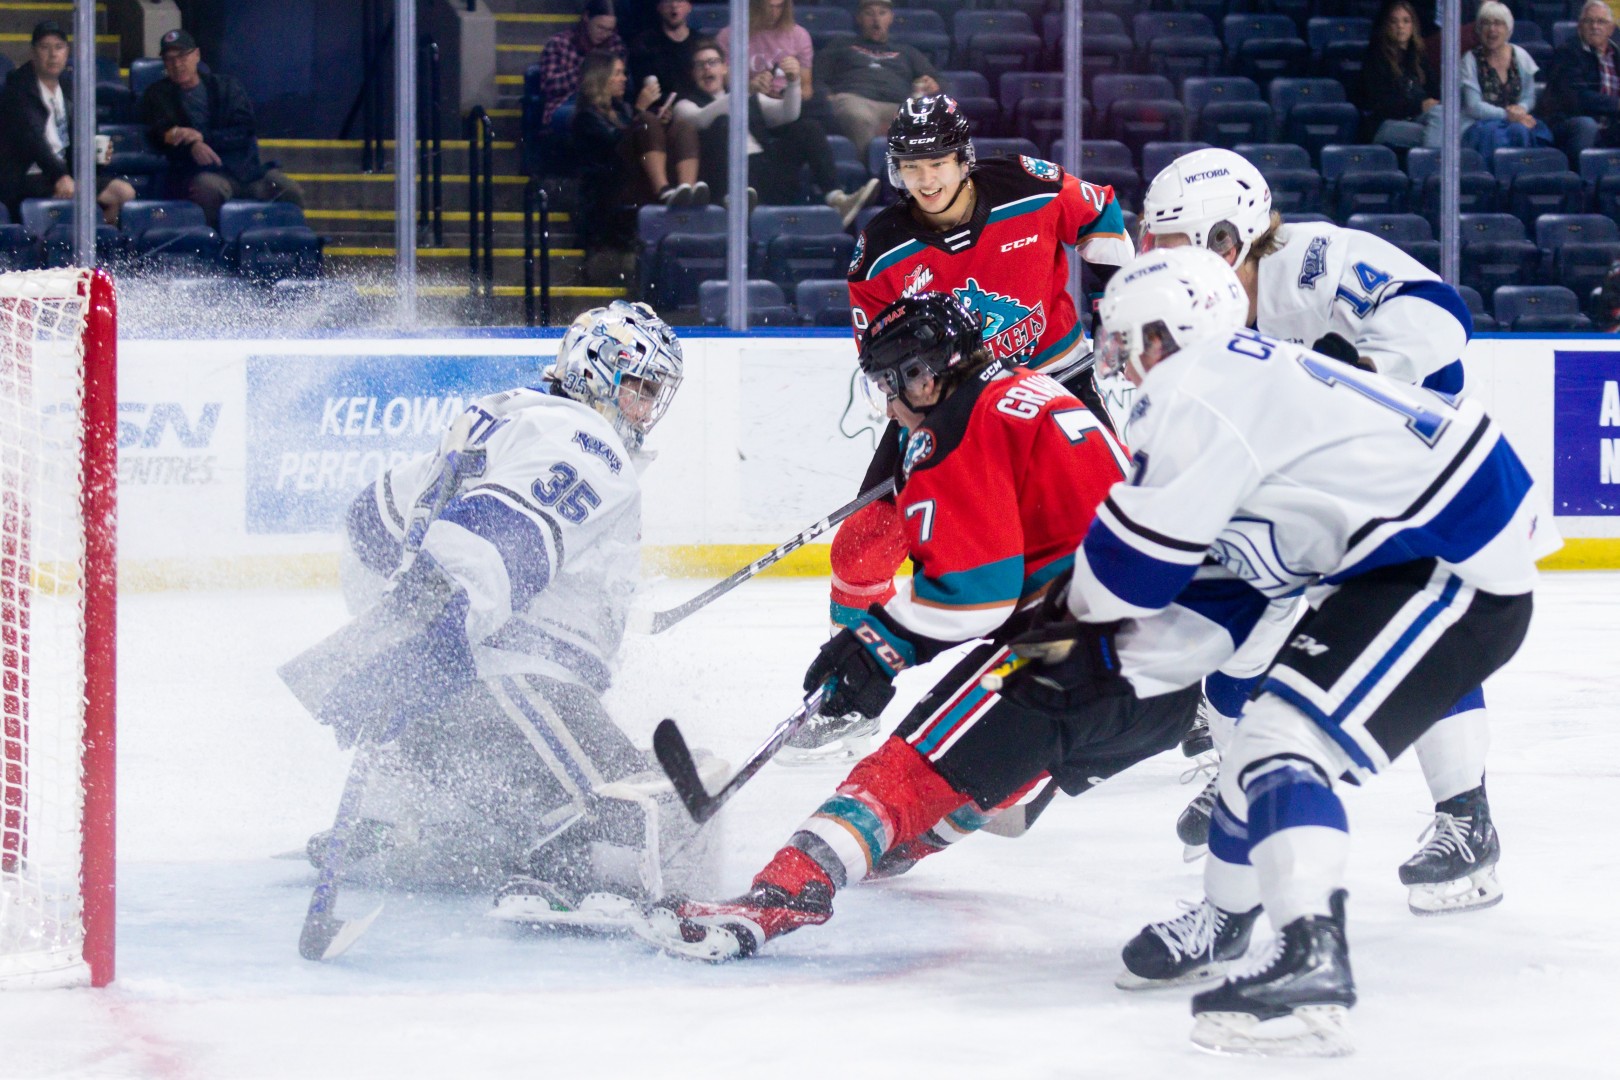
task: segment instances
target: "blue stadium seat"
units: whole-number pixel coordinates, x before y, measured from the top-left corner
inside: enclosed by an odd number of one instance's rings
[[[1501,148],[1495,152],[1491,164],[1498,183],[1498,207],[1521,218],[1528,228],[1533,228],[1536,218],[1545,213],[1578,213],[1586,208],[1586,187],[1578,175],[1569,171],[1567,161],[1562,151],[1549,147],[1535,148]]]
[[[22,225],[11,223],[9,212],[4,204],[0,202],[0,272],[24,270],[33,268],[35,257],[34,243]]]
[[[1555,259],[1552,277],[1579,297],[1586,298],[1601,284],[1616,261],[1616,243],[1567,242],[1559,248]]]
[[[1274,210],[1292,220],[1300,220],[1299,215],[1308,214],[1325,221],[1333,220],[1320,213],[1323,186],[1320,175],[1313,169],[1261,169],[1271,189]]]
[[[1116,201],[1127,211],[1139,207],[1143,186],[1141,178],[1132,163],[1131,152],[1124,144],[1108,140],[1088,140],[1082,142],[1078,174],[1081,179],[1099,186],[1110,186],[1114,188]],[[1050,153],[1051,160],[1062,162],[1065,146],[1064,141],[1060,138],[1053,141]]]
[[[803,206],[788,205],[784,206],[759,206],[750,214],[748,230],[754,256],[762,256],[770,243],[780,236],[814,236],[830,233],[842,233],[844,229],[839,212],[826,205]]]
[[[1236,76],[1191,77],[1182,84],[1181,96],[1190,120],[1195,122],[1202,109],[1210,104],[1228,102],[1259,102],[1261,98],[1258,87],[1252,80]]]
[[[1318,56],[1323,56],[1328,45],[1343,41],[1353,42],[1358,48],[1364,49],[1371,38],[1372,20],[1354,16],[1320,16],[1310,18],[1307,23],[1306,36],[1309,45]]]
[[[1512,35],[1512,43],[1523,46],[1528,43],[1547,43],[1547,38],[1540,24],[1530,16],[1515,19]]]
[[[1322,213],[1309,211],[1279,212],[1284,223],[1293,224],[1335,224],[1332,218]]]
[[[1414,194],[1421,192],[1425,179],[1438,175],[1440,163],[1440,150],[1433,148],[1416,147],[1408,150],[1405,168],[1413,183]],[[1459,151],[1459,155],[1460,173],[1488,172],[1483,157],[1475,150],[1464,148]]]
[[[847,280],[842,277],[827,279],[811,279],[798,281],[795,287],[795,308],[801,321],[807,325],[820,326],[847,327],[851,325],[851,308]]]
[[[828,206],[764,206],[756,209],[751,216],[749,229],[755,272],[787,289],[797,279],[831,277],[846,270],[853,256],[854,240],[845,230],[839,213]]]
[[[129,88],[137,102],[147,88],[165,77],[162,59],[151,57],[134,58],[129,64]]]
[[[1320,0],[1260,0],[1258,7],[1267,12],[1288,17],[1302,38],[1310,16],[1318,14],[1318,8],[1329,6]],[[1243,7],[1243,3],[1233,3],[1233,7]]]
[[[1274,135],[1274,112],[1268,104],[1257,100],[1243,101],[1218,101],[1207,104],[1192,123],[1194,137],[1213,145],[1228,148],[1241,143],[1268,142]]]
[[[1496,322],[1515,331],[1532,328],[1521,325],[1521,320],[1531,316],[1540,319],[1581,315],[1581,303],[1575,293],[1560,285],[1527,286],[1523,285],[1504,285],[1495,291],[1492,301]],[[1551,328],[1544,325],[1540,329]]]
[[[1504,147],[1496,150],[1488,164],[1505,192],[1515,177],[1526,174],[1563,172],[1568,169],[1568,161],[1562,151],[1552,147],[1517,148]]]
[[[1261,144],[1243,144],[1233,147],[1234,151],[1248,160],[1264,173],[1269,169],[1314,169],[1309,153],[1295,144],[1283,143],[1265,143]]]
[[[1116,141],[1087,139],[1082,142],[1080,164],[1082,173],[1099,167],[1132,168],[1133,164],[1130,149],[1124,144]],[[1053,149],[1054,155],[1061,155],[1062,145],[1055,143]]]
[[[1342,174],[1331,188],[1331,194],[1326,201],[1326,208],[1337,221],[1344,222],[1357,213],[1396,214],[1405,212],[1408,202],[1409,187],[1406,176],[1397,170],[1380,170],[1376,171],[1353,171]]]
[[[25,199],[20,206],[21,225],[25,235],[25,242],[31,247],[34,265],[47,268],[72,265],[75,245],[74,228],[74,205],[72,200],[42,199]],[[98,221],[96,235],[96,252],[99,261],[112,262],[121,258],[125,250],[123,239],[116,229]]]
[[[1545,258],[1554,258],[1565,245],[1573,243],[1609,244],[1616,257],[1620,257],[1620,225],[1605,215],[1579,213],[1542,215],[1534,224],[1535,240]]]
[[[854,22],[850,11],[843,7],[817,4],[811,5],[795,6],[793,18],[795,22],[810,33],[814,47],[820,49],[835,36],[855,36]]]
[[[1035,27],[1029,16],[1022,11],[973,9],[957,11],[951,18],[951,34],[958,44],[977,34],[986,33],[1034,34]]]
[[[1239,53],[1246,42],[1252,40],[1298,39],[1299,31],[1293,20],[1286,15],[1237,13],[1227,15],[1222,22],[1222,39],[1230,53]]]
[[[1146,143],[1178,140],[1185,133],[1185,109],[1177,99],[1167,98],[1158,100],[1135,100],[1117,101],[1109,110],[1102,126],[1109,137],[1126,144],[1139,159]]]
[[[946,92],[954,96],[962,95],[988,97],[994,96],[990,82],[979,72],[962,69],[938,71],[939,80]]]
[[[1282,127],[1282,141],[1297,143],[1317,158],[1323,146],[1352,143],[1356,137],[1360,122],[1359,110],[1348,102],[1333,103],[1302,103],[1294,105]]]
[[[137,200],[126,203],[121,209],[120,227],[134,256],[144,264],[162,269],[167,273],[188,276],[211,273],[220,269],[223,243],[219,234],[207,226],[202,208],[189,200]]]
[[[1042,41],[1032,33],[1010,33],[996,32],[975,34],[967,41],[965,53],[958,38],[958,55],[966,67],[982,72],[995,86],[1003,74],[1027,69],[1032,58],[1041,55]],[[979,14],[1023,14],[1014,12],[982,12]]]
[[[953,95],[961,110],[971,122],[971,132],[989,136],[999,135],[1005,127],[1003,109],[998,99],[992,96]]]
[[[1250,77],[1264,88],[1276,77],[1304,77],[1309,74],[1312,58],[1309,45],[1297,38],[1252,38],[1244,42],[1230,62],[1231,73]]]
[[[747,283],[749,325],[764,326],[788,326],[797,323],[796,312],[787,303],[782,288],[770,281],[750,279]],[[728,282],[724,280],[706,280],[701,283],[698,294],[700,318],[707,325],[725,325],[728,302]]]
[[[1028,97],[1021,99],[1013,113],[1009,128],[1011,136],[1030,140],[1035,143],[1043,155],[1053,157],[1051,147],[1054,141],[1061,137],[1063,120],[1064,100],[1060,97]],[[1089,104],[1082,102],[1082,129],[1089,126]]]
[[[126,83],[121,80],[99,81],[96,85],[96,116],[98,124],[131,123],[137,119],[137,99]]]
[[[896,7],[890,32],[920,32],[943,35],[948,38],[950,34],[948,22],[937,12],[928,8],[908,7]],[[796,14],[800,9],[795,8]]]
[[[954,60],[951,40],[948,34],[911,30],[898,32],[890,31],[889,42],[910,45],[926,56],[936,69],[948,66]]]
[[[1133,70],[1135,49],[1130,37],[1120,34],[1093,34],[1088,31],[1082,38],[1082,57],[1083,75],[1088,92],[1095,79],[1100,76],[1129,74]],[[1062,66],[1062,37],[1048,39],[1044,63],[1047,68],[1054,70]]]
[[[268,282],[288,278],[319,277],[323,266],[323,241],[307,225],[301,208],[290,203],[230,200],[220,208],[219,233],[224,243],[223,261],[243,276]]]
[[[1145,67],[1149,72],[1167,77],[1178,87],[1188,78],[1215,76],[1223,69],[1225,52],[1217,38],[1175,35],[1155,38],[1148,45]]]
[[[1496,327],[1495,319],[1487,310],[1482,298],[1476,289],[1465,285],[1460,285],[1456,287],[1459,294],[1463,299],[1474,321],[1474,333],[1495,331]]]
[[[699,3],[693,4],[687,23],[705,36],[714,36],[721,29],[729,25],[730,7],[725,3]]]
[[[646,298],[660,310],[693,310],[698,306],[699,286],[706,281],[727,281],[727,253],[728,239],[725,234],[672,232],[664,236],[657,247],[650,272]]]
[[[1555,49],[1564,45],[1578,37],[1578,23],[1575,19],[1556,20],[1552,25],[1552,43]]]
[[[1520,284],[1538,279],[1539,249],[1526,237],[1523,223],[1511,214],[1488,213],[1466,213],[1461,215],[1460,226],[1461,254],[1461,283],[1474,287],[1488,303],[1498,287]]]
[[[1497,208],[1497,183],[1488,171],[1480,170],[1470,170],[1459,173],[1459,212],[1464,214],[1475,213],[1494,213]],[[1437,219],[1440,211],[1440,175],[1431,174],[1423,180],[1414,207],[1415,211]]]
[[[1129,36],[1131,31],[1128,23],[1121,15],[1102,10],[1092,11],[1092,4],[1087,4],[1083,14],[1083,36],[1104,35]],[[1042,18],[1041,34],[1047,39],[1062,38],[1064,12],[1058,10],[1045,13]]]
[[[1325,48],[1317,64],[1317,71],[1322,75],[1348,87],[1358,85],[1364,65],[1365,53],[1365,42],[1334,41]]]
[[[1209,148],[1210,144],[1197,141],[1164,141],[1147,143],[1142,150],[1142,164],[1141,173],[1145,184],[1150,185],[1155,177],[1177,157],[1197,150]]]
[[[653,277],[659,246],[664,238],[672,233],[725,235],[727,228],[727,213],[725,208],[713,205],[702,208],[669,209],[661,205],[641,206],[637,212],[637,233],[640,246],[640,294],[652,299]]]
[[[1285,124],[1294,107],[1301,104],[1341,103],[1346,101],[1345,88],[1332,80],[1323,78],[1288,78],[1276,78],[1267,89],[1267,97],[1276,113],[1279,124]]]
[[[1149,43],[1161,37],[1193,37],[1216,38],[1215,26],[1206,15],[1182,11],[1147,11],[1134,14],[1131,23],[1131,32],[1140,53],[1146,55]]]
[[[1345,172],[1399,171],[1398,162],[1394,151],[1385,145],[1337,145],[1324,147],[1321,153],[1321,170],[1324,180],[1331,185]]]
[[[15,64],[8,56],[0,55],[0,79],[2,79],[13,70],[15,70]]]
[[[1001,77],[999,99],[1002,106],[1009,115],[1013,112],[1020,101],[1026,98],[1061,98],[1064,93],[1064,80],[1061,72],[1011,72]]]
[[[1397,246],[1432,271],[1439,273],[1440,248],[1427,219],[1412,213],[1359,213],[1349,216],[1345,223],[1346,227],[1366,231]]]
[[[1033,141],[1025,138],[973,138],[973,144],[979,161],[997,157],[1012,157],[1022,155],[1040,157],[1040,151]]]
[[[1170,81],[1162,76],[1130,74],[1122,75],[1100,75],[1093,82],[1090,98],[1099,117],[1106,117],[1111,107],[1116,101],[1128,99],[1145,100],[1157,100],[1175,97],[1174,88]]]
[[[1587,186],[1590,194],[1595,195],[1602,184],[1606,181],[1614,184],[1615,178],[1620,178],[1620,149],[1596,148],[1582,151],[1579,156],[1578,172]]]

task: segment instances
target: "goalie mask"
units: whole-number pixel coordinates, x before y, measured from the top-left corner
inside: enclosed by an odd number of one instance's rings
[[[871,323],[861,342],[859,365],[875,391],[885,400],[899,399],[911,412],[926,413],[933,405],[915,405],[909,393],[927,377],[938,379],[953,368],[966,363],[982,342],[981,321],[947,293],[926,293],[913,297],[903,297],[886,307]]]
[[[1159,246],[1158,238],[1183,234],[1194,247],[1207,248],[1223,256],[1236,249],[1235,265],[1242,264],[1254,242],[1271,227],[1272,199],[1267,181],[1249,161],[1229,149],[1210,148],[1185,154],[1175,159],[1153,179],[1143,198],[1141,251],[1150,251]]]
[[[1154,362],[1209,338],[1229,334],[1247,325],[1248,297],[1231,266],[1221,257],[1202,247],[1180,247],[1157,250],[1138,256],[1115,273],[1104,292],[1100,312],[1104,328],[1096,370],[1105,377],[1124,373],[1137,385],[1144,376],[1143,354],[1151,345],[1159,350]]]
[[[888,131],[886,161],[889,181],[898,192],[907,190],[897,166],[900,161],[943,157],[955,154],[963,164],[964,175],[971,172],[976,163],[976,155],[970,139],[970,122],[953,97],[942,93],[910,98],[903,103],[891,123]]]
[[[681,347],[673,331],[644,303],[615,300],[607,307],[591,309],[578,316],[565,334],[555,362],[545,372],[565,396],[597,409],[613,426],[630,450],[639,450],[645,436],[663,416],[683,378],[684,361]]]

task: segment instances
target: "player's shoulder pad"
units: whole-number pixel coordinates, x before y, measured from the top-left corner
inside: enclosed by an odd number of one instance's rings
[[[909,213],[909,200],[903,199],[886,207],[873,217],[859,234],[847,275],[850,281],[864,281],[870,273],[870,267],[878,258],[895,247],[915,238],[918,230]]]

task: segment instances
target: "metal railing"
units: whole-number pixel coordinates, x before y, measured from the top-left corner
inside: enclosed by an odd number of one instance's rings
[[[494,124],[483,106],[475,106],[466,117],[463,131],[468,144],[469,276],[469,298],[494,299],[494,212],[493,208]]]
[[[551,307],[549,199],[539,177],[531,177],[525,187],[523,211],[524,246],[524,305],[526,325],[532,327],[536,325],[536,271],[538,266],[539,326],[551,326]],[[538,250],[535,242],[538,232]]]
[[[367,173],[385,168],[384,139],[385,88],[382,84],[383,67],[387,43],[393,31],[392,20],[384,21],[386,0],[362,0],[361,18],[362,84],[360,92],[344,123],[345,136],[358,114],[361,128],[361,170]]]
[[[418,205],[417,226],[419,236],[431,236],[432,246],[442,247],[444,243],[443,222],[443,163],[441,128],[441,62],[439,45],[429,35],[422,35],[418,47],[419,69],[417,88],[418,122],[417,152],[418,156]],[[424,67],[427,75],[425,82],[420,76]]]

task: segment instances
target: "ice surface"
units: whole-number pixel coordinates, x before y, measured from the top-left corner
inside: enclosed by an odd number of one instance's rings
[[[1060,799],[1027,838],[976,837],[900,880],[842,893],[834,921],[779,941],[755,962],[712,968],[655,956],[634,942],[539,937],[484,917],[487,896],[398,896],[351,953],[328,965],[301,961],[295,945],[314,874],[301,862],[273,859],[330,822],[347,763],[276,681],[272,668],[342,620],[338,595],[298,591],[124,596],[121,613],[119,978],[113,988],[0,995],[0,1077],[750,1077],[1368,1077],[1620,1076],[1617,813],[1620,573],[1547,576],[1529,643],[1492,685],[1491,797],[1504,840],[1504,904],[1486,912],[1423,920],[1409,915],[1395,872],[1427,821],[1428,797],[1411,754],[1373,786],[1344,792],[1354,831],[1349,928],[1362,1002],[1351,1017],[1359,1054],[1348,1062],[1275,1063],[1207,1058],[1188,1043],[1187,992],[1130,995],[1112,987],[1121,944],[1145,922],[1198,895],[1198,867],[1183,865],[1172,824],[1197,787],[1177,784],[1185,759],[1163,755],[1078,800]],[[752,583],[662,636],[633,640],[612,705],[642,742],[660,716],[675,715],[694,739],[738,761],[793,705],[802,670],[825,632],[825,584],[767,579]],[[769,767],[730,805],[728,889],[738,889],[843,773]],[[668,607],[702,587],[678,580],[657,587],[653,606]],[[368,896],[348,895],[343,910],[358,914]]]

